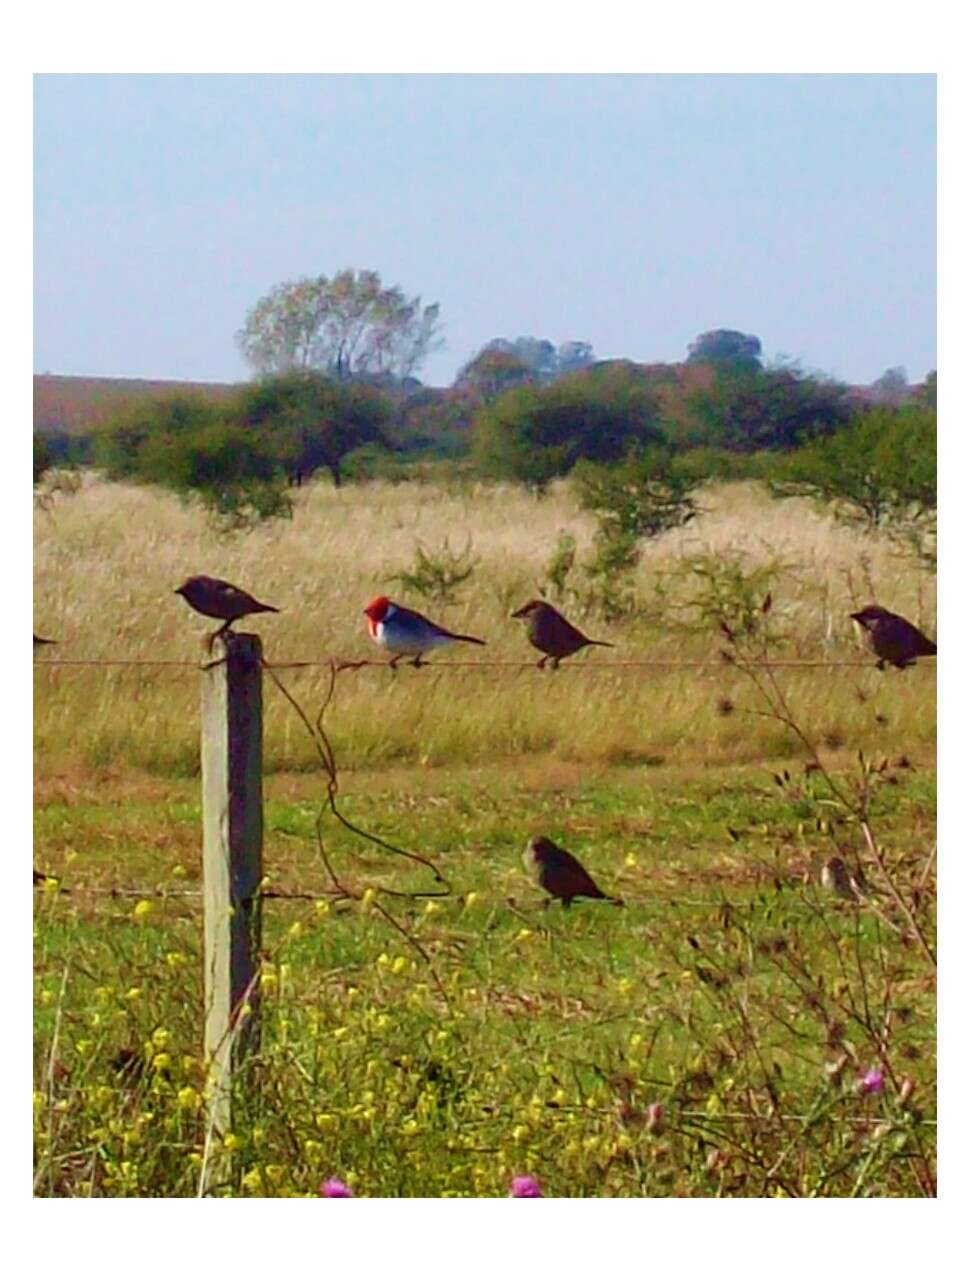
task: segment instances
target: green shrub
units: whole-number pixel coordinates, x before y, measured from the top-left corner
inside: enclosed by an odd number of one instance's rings
[[[567,474],[580,460],[610,462],[622,459],[629,451],[665,442],[657,401],[643,380],[617,369],[571,374],[545,386],[523,386],[507,391],[483,409],[476,420],[473,439],[474,455],[483,471],[495,477],[519,480],[541,493],[551,479]]]
[[[926,563],[935,564],[937,488],[936,411],[922,406],[908,405],[899,409],[873,408],[859,415],[849,426],[782,459],[768,481],[776,495],[799,495],[812,497],[830,505],[838,521],[874,531],[882,530],[911,546]]]

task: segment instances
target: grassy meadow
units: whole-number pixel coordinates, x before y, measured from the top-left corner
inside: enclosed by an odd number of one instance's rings
[[[636,573],[637,617],[610,623],[563,605],[588,633],[615,642],[542,672],[510,611],[539,591],[560,533],[575,536],[581,565],[594,528],[562,483],[540,501],[512,486],[310,485],[298,493],[293,521],[220,538],[200,511],[160,492],[88,480],[36,516],[34,627],[61,642],[35,662],[35,866],[60,878],[36,890],[35,1193],[42,1196],[195,1196],[204,1171],[200,883],[199,654],[210,627],[172,593],[188,573],[223,575],[284,611],[255,621],[269,663],[371,658],[373,665],[340,673],[324,722],[339,768],[339,807],[352,823],[432,860],[450,888],[444,897],[391,896],[437,889],[430,872],[352,834],[322,809],[326,782],[310,735],[268,678],[265,682],[265,859],[270,897],[264,903],[263,1042],[246,1067],[228,1143],[235,1177],[214,1194],[306,1196],[333,1174],[367,1196],[504,1196],[514,1175],[535,1174],[548,1196],[923,1196],[935,1194],[935,664],[879,673],[863,652],[848,613],[873,598],[935,632],[935,582],[880,539],[856,535],[803,501],[775,502],[751,484],[709,487],[700,519],[651,546]],[[778,659],[841,661],[845,666],[777,669],[777,687],[822,769],[740,668],[718,662],[721,638],[698,624],[696,558],[768,571]],[[387,669],[364,632],[363,604],[385,592],[489,643],[450,649],[423,669]],[[519,866],[524,842],[540,830],[573,851],[625,908],[592,901],[547,909]],[[388,581],[446,538],[478,561],[453,603],[431,604]],[[838,898],[819,884],[822,862],[838,853],[870,881],[864,900]],[[315,717],[328,688],[326,666],[278,670],[289,692]],[[77,660],[182,662],[168,666],[71,666]],[[333,892],[317,839],[323,847],[347,895]],[[629,660],[690,666],[619,666]]]

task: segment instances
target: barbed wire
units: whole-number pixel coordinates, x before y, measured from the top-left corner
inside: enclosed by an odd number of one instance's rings
[[[562,670],[584,672],[602,670],[637,669],[701,669],[709,667],[731,668],[731,663],[725,658],[704,658],[700,659],[648,659],[602,660],[564,665]],[[208,664],[195,660],[159,659],[81,658],[77,659],[36,659],[33,666],[94,667],[106,666],[137,667],[168,667],[201,670]],[[321,659],[278,661],[271,660],[269,666],[274,670],[320,669],[329,670],[332,664],[338,672],[371,668],[397,670],[389,660],[363,659],[344,659],[332,655]],[[868,670],[876,667],[876,659],[758,659],[737,664],[749,667],[809,669],[845,667]],[[532,660],[510,659],[467,659],[436,662],[420,662],[420,666],[435,669],[538,669],[538,663]],[[919,664],[920,669],[931,664]]]

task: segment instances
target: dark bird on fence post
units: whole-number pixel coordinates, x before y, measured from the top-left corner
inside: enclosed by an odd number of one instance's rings
[[[554,898],[559,898],[566,909],[575,897],[604,900],[618,906],[623,906],[624,902],[604,893],[579,861],[571,854],[544,836],[531,838],[524,851],[523,858],[524,866],[534,880]]]
[[[260,602],[251,595],[226,581],[198,574],[187,579],[175,592],[183,597],[190,607],[202,615],[223,621],[223,625],[211,636],[211,641],[224,634],[234,622],[252,614],[280,612],[277,608]]]
[[[899,670],[912,665],[917,657],[936,655],[937,646],[906,619],[874,603],[850,615],[867,633],[871,646],[879,659],[877,666],[882,671],[888,661]]]
[[[57,643],[55,640],[41,637],[34,633],[33,634],[33,646],[35,651],[39,647],[49,645],[53,645]]]
[[[545,655],[535,664],[542,669],[551,658],[553,669],[557,668],[561,660],[577,652],[584,647],[592,645],[614,647],[610,642],[588,638],[572,624],[553,606],[543,600],[531,600],[512,613],[511,617],[523,620],[530,644]]]

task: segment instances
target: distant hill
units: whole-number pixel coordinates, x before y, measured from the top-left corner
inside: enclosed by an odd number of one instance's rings
[[[140,399],[196,393],[219,399],[231,396],[239,384],[120,378],[82,377],[44,374],[34,376],[34,432],[56,435],[82,435],[129,403]]]

